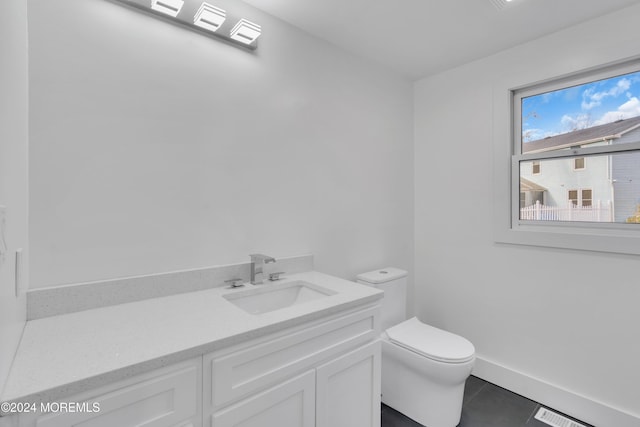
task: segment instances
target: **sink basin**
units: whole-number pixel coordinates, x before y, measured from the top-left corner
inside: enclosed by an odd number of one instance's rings
[[[256,288],[246,290],[223,295],[224,298],[238,307],[250,314],[261,314],[304,303],[335,294],[336,292],[308,282],[302,281],[295,281],[279,284],[263,284]]]

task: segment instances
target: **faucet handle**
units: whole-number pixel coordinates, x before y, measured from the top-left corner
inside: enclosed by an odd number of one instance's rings
[[[262,254],[250,254],[251,262],[264,262],[265,264],[270,263],[276,262],[275,258]]]
[[[272,281],[276,281],[281,279],[280,276],[281,275],[285,273],[286,272],[275,272],[269,274],[269,280]]]
[[[226,280],[223,282],[229,284],[228,288],[233,288],[240,287],[244,286],[243,279],[239,278],[232,278],[234,279]]]

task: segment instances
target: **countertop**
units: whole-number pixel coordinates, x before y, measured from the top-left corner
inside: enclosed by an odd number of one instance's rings
[[[277,283],[301,280],[322,286],[337,293],[301,304],[258,315],[249,314],[227,301],[222,295],[256,287],[270,286],[269,281],[262,285],[247,285],[238,289],[217,288],[156,298],[27,321],[1,400],[13,402],[43,402],[59,400],[90,389],[197,356],[339,312],[377,301],[382,298],[382,292],[373,288],[317,272],[307,272],[287,276]]]

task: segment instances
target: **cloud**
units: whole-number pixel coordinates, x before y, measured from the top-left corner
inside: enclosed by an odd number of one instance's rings
[[[523,130],[522,134],[522,138],[523,142],[526,142],[533,141],[544,138],[544,130],[542,129],[531,128]]]
[[[580,114],[576,116],[564,115],[561,119],[561,123],[563,127],[569,131],[572,131],[586,128],[592,126],[592,122],[590,114]]]
[[[522,137],[523,142],[528,142],[540,140],[549,137],[555,136],[559,134],[558,132],[553,132],[542,129],[534,128],[531,128],[523,130]]]
[[[618,109],[621,112],[625,114],[633,114],[627,117],[634,117],[640,115],[640,100],[636,97],[631,97],[628,101],[621,105]]]
[[[595,92],[595,87],[590,87],[583,92],[583,100],[581,106],[583,110],[588,110],[601,105],[603,99],[610,97],[616,97],[627,92],[631,86],[632,82],[628,78],[624,78],[619,80],[616,85],[607,91]]]
[[[640,116],[640,99],[634,96],[629,98],[626,102],[622,104],[614,111],[609,111],[602,115],[602,117],[595,122],[594,125],[599,125],[613,122],[618,120],[631,118],[633,117]]]

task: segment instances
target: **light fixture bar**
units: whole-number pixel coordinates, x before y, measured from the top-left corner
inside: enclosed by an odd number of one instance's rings
[[[184,0],[151,0],[151,8],[157,11],[168,15],[173,17],[177,17],[184,3]]]
[[[226,19],[226,12],[223,10],[205,2],[203,2],[200,7],[194,18],[194,25],[198,26],[207,30],[214,32],[219,29]]]
[[[251,44],[260,36],[261,32],[261,27],[258,25],[247,20],[243,18],[232,29],[230,34],[230,38],[245,44]]]
[[[261,26],[246,19],[241,19],[237,16],[228,15],[226,11],[208,2],[213,0],[194,0],[195,4],[191,4],[184,0],[111,0],[117,3],[120,3],[154,17],[159,18],[166,22],[170,23],[239,48],[251,51],[256,50],[258,46],[257,38],[261,35]],[[200,4],[196,12],[195,5]]]

